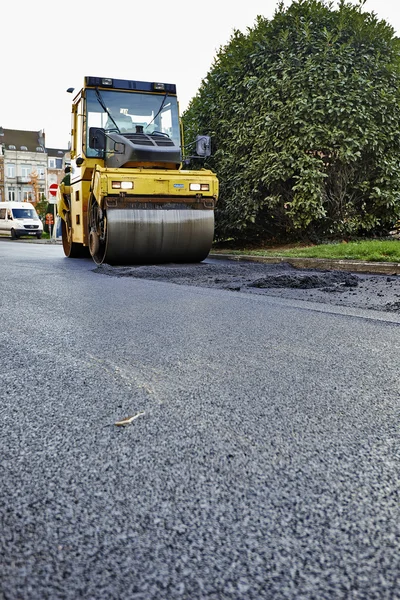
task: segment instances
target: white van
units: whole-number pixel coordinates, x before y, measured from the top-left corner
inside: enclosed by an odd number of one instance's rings
[[[36,210],[32,204],[27,202],[0,202],[0,235],[17,239],[22,236],[36,236],[39,240],[42,236],[43,230],[43,225],[37,214]]]

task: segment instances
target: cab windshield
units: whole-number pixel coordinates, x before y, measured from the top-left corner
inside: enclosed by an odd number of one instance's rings
[[[12,211],[13,217],[16,219],[38,219],[37,213],[34,209],[22,208],[13,208]]]
[[[95,156],[97,151],[89,148],[88,134],[91,127],[103,128],[107,132],[117,132],[123,135],[141,133],[153,136],[167,136],[180,148],[180,133],[177,98],[166,94],[157,94],[124,92],[107,90],[96,91],[91,89],[86,91],[86,156]]]

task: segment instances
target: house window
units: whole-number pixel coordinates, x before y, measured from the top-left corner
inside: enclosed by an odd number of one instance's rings
[[[56,161],[56,168],[58,169],[62,169],[62,165],[63,159],[59,158],[57,158]]]
[[[10,150],[16,150],[16,146],[14,145],[10,145],[8,146]]]
[[[37,170],[38,177],[41,179],[44,178],[45,174],[45,169],[42,167],[38,167]]]
[[[23,201],[28,202],[32,201],[31,200],[31,192],[27,190],[23,190],[22,194],[23,196]]]
[[[13,189],[9,189],[8,192],[8,200],[13,202],[14,200],[15,202],[15,190]]]
[[[12,178],[16,177],[15,176],[15,165],[13,164],[7,164],[7,177]]]
[[[22,146],[19,148],[23,151],[27,151],[29,149],[25,146]]]
[[[48,163],[49,168],[51,169],[55,169],[56,167],[56,159],[54,158],[49,158]]]
[[[21,176],[24,177],[29,177],[29,176],[31,172],[31,168],[32,167],[23,165],[22,167],[21,165]]]
[[[36,151],[39,152],[44,152],[43,148],[41,147],[36,147]]]

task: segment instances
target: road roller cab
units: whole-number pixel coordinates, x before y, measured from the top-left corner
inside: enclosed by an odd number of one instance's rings
[[[190,170],[183,169],[182,132],[175,85],[170,84],[86,77],[84,86],[74,98],[72,108],[71,163],[71,182],[69,187],[59,186],[58,208],[62,221],[62,235],[64,251],[67,257],[91,256],[96,263],[125,264],[176,262],[195,262],[203,260],[209,254],[214,234],[214,210],[218,195],[218,181],[214,173],[206,169]],[[199,137],[197,145],[198,156],[208,157],[210,150],[209,137]]]

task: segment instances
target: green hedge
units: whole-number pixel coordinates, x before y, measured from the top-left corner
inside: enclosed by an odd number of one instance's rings
[[[337,8],[318,0],[296,0],[287,9],[280,3],[271,21],[260,16],[246,34],[235,31],[227,45],[220,49],[210,70],[183,117],[186,139],[191,139],[198,133],[212,135],[213,153],[208,165],[216,171],[220,181],[220,198],[217,211],[217,239],[235,238],[254,240],[275,237],[358,235],[386,232],[400,216],[400,42],[391,26],[362,8],[364,3],[340,2]]]

